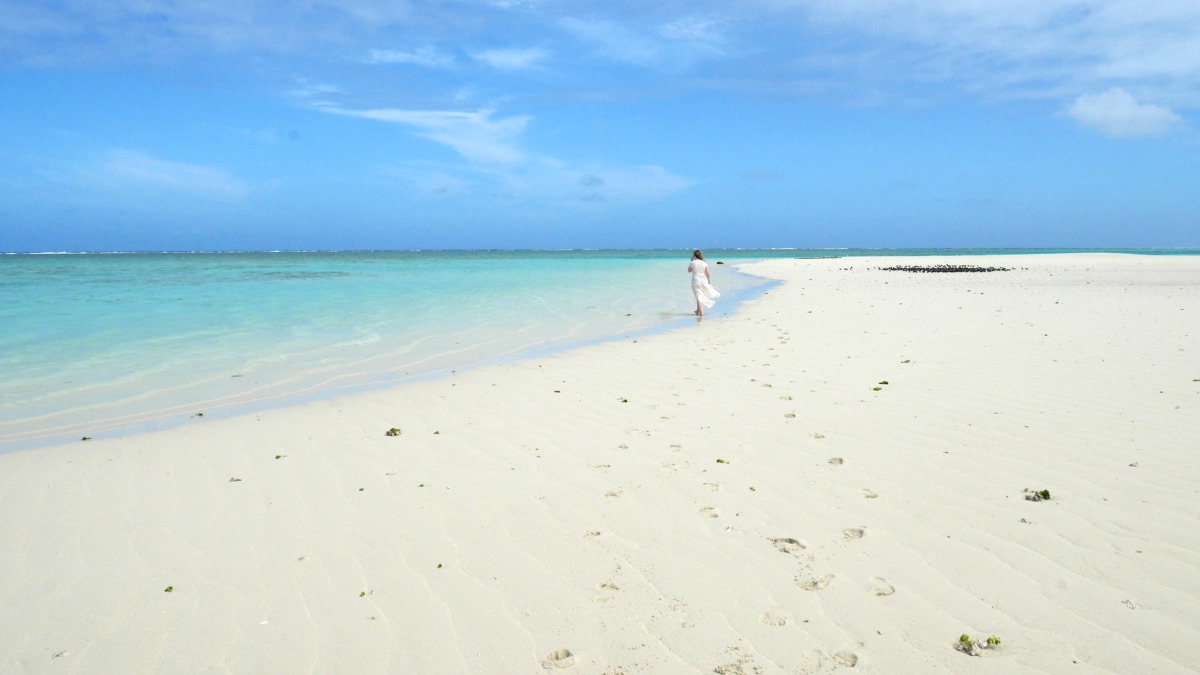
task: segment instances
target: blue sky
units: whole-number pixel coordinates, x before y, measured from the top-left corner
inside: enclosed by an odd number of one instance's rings
[[[1189,0],[776,0],[662,2],[515,0],[461,2],[335,0],[213,2],[209,0],[0,0],[0,251],[414,248],[649,247],[1200,246],[1200,3]]]

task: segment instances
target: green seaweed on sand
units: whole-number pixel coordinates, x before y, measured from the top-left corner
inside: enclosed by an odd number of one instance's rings
[[[872,388],[872,391],[881,391],[882,389],[882,387],[877,386]]]
[[[1029,501],[1047,501],[1051,499],[1051,495],[1048,489],[1036,490],[1031,491],[1027,488],[1022,491],[1025,493],[1025,499]]]
[[[984,640],[978,640],[972,639],[969,635],[964,633],[960,637],[958,641],[955,645],[955,649],[971,656],[982,656],[982,650],[998,648],[1001,643],[1001,639],[994,635],[990,636]]]
[[[884,380],[877,383],[880,385],[887,385],[890,383],[886,380]]]
[[[168,585],[164,590],[164,592],[169,593],[173,592],[174,588],[173,589],[173,585]]]
[[[728,464],[731,463],[721,458],[716,458],[716,463],[724,464]]]
[[[393,427],[386,431],[385,435],[390,437],[402,435],[402,430],[398,428]]]

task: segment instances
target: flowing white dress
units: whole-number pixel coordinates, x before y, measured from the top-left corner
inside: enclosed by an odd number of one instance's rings
[[[707,263],[702,260],[692,260],[689,266],[692,276],[691,286],[697,301],[707,308],[711,308],[714,304],[715,300],[720,297],[720,293],[711,285],[706,275]]]

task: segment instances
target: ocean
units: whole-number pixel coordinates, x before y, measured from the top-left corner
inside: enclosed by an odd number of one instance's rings
[[[17,254],[0,255],[0,450],[14,450],[79,438],[117,435],[179,424],[196,414],[225,415],[402,382],[562,348],[667,329],[694,321],[685,250],[597,251],[419,251]],[[724,295],[708,316],[715,321],[733,312],[740,301],[765,291],[769,282],[714,263],[772,257],[806,258],[875,255],[986,254],[1066,250],[745,250],[707,250],[715,285]],[[1172,254],[1189,251],[1135,251]]]

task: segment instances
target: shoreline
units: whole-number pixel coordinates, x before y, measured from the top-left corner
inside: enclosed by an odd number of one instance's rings
[[[374,375],[361,372],[333,379],[280,394],[277,383],[267,382],[258,388],[267,392],[260,396],[250,393],[211,400],[176,404],[171,407],[107,418],[98,422],[80,422],[71,425],[25,432],[14,432],[0,438],[0,455],[78,442],[81,435],[89,440],[126,438],[146,433],[165,431],[187,425],[199,418],[224,419],[299,406],[309,403],[387,390],[420,382],[440,379],[462,372],[557,354],[608,342],[639,338],[679,329],[695,319],[690,313],[682,311],[676,314],[662,314],[655,323],[602,335],[582,338],[574,335],[563,335],[534,344],[508,345],[503,351],[455,356],[436,354],[430,360],[439,364],[431,368],[408,364],[412,371],[400,374],[393,369]],[[735,313],[739,305],[774,287],[779,282],[740,271],[741,261],[726,265],[740,278],[727,292],[709,319],[719,319]]]
[[[720,320],[485,366],[442,378],[126,437],[0,455],[0,617],[25,628],[0,635],[0,670],[22,672],[553,672],[821,672],[858,667],[865,672],[1120,671],[1133,662],[1151,672],[1200,669],[1200,514],[1193,504],[1200,479],[1200,355],[1191,347],[1200,331],[1200,258],[1071,254],[1063,256],[919,258],[915,262],[1013,266],[1014,272],[930,275],[880,271],[896,257],[758,261],[738,265],[782,281]],[[953,647],[961,634],[1001,637],[1001,647],[974,659]],[[1024,489],[1051,491],[1048,502],[1025,501]]]

